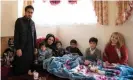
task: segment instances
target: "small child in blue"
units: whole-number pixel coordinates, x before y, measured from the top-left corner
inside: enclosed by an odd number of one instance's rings
[[[52,49],[46,47],[45,44],[46,43],[40,43],[38,51],[38,53],[35,57],[34,64],[32,64],[31,70],[29,70],[28,74],[31,75],[33,75],[33,73],[35,70],[38,71],[43,71],[43,60],[47,59],[53,56],[52,51]]]
[[[38,61],[41,62],[44,60],[53,56],[52,51],[52,49],[48,48],[47,49],[44,43],[42,43],[38,46],[40,46],[40,49],[38,51],[39,55],[38,53]]]

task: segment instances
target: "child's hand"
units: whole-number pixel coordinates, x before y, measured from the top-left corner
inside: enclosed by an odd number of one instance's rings
[[[90,64],[92,62],[88,60],[85,60],[84,65],[86,65],[86,66]]]

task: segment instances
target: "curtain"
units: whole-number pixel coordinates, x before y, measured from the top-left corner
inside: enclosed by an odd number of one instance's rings
[[[94,9],[97,17],[97,22],[102,25],[108,25],[108,1],[93,1],[94,5]]]
[[[58,5],[60,2],[60,0],[50,0],[50,4],[56,6],[54,5]]]
[[[46,0],[43,0],[43,2],[46,2]]]
[[[128,20],[132,13],[133,9],[133,1],[117,1],[117,6],[118,10],[116,22],[116,25],[120,25],[124,23]]]
[[[23,11],[22,15],[24,16],[25,12],[25,7],[29,5],[32,5],[34,1],[35,0],[24,0],[23,5]]]
[[[77,4],[77,0],[69,0],[67,1],[71,4]]]

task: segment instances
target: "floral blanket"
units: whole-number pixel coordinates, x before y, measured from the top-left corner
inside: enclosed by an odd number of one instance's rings
[[[119,65],[115,67],[104,67],[98,63],[95,63],[95,66],[97,66],[97,70],[94,70],[93,72],[93,67],[89,66],[87,66],[83,65],[83,58],[77,55],[73,56],[74,55],[65,55],[62,57],[54,57],[44,60],[43,61],[43,68],[46,69],[47,69],[47,71],[59,77],[63,78],[67,78],[71,80],[133,80],[133,68],[129,66],[121,65]]]

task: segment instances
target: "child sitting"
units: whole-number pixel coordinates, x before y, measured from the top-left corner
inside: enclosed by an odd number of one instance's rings
[[[61,41],[57,41],[56,44],[56,55],[61,57],[66,54],[65,49],[63,49]]]
[[[118,32],[114,32],[114,34],[113,32],[108,43],[105,48],[104,55],[103,54],[103,59],[107,64],[111,63],[122,64],[127,64],[128,56],[128,54],[127,49],[125,45],[125,41],[123,35],[122,34]]]
[[[52,51],[50,48],[46,48],[45,44],[43,43],[40,44],[40,49],[38,51],[39,55],[38,53],[38,61],[41,62],[45,59],[49,58],[53,56]]]
[[[100,50],[96,48],[98,41],[98,39],[93,37],[89,39],[89,42],[90,48],[87,48],[85,54],[85,60],[86,58],[85,63],[86,64],[90,63],[88,62],[91,61],[95,61],[95,62],[100,59],[101,59],[101,51]]]
[[[46,47],[44,43],[40,43],[38,51],[38,54],[35,55],[35,60],[33,64],[32,65],[31,70],[28,71],[29,76],[30,75],[33,75],[33,71],[36,71],[34,70],[39,71],[43,71],[43,67],[42,63],[43,65],[43,60],[47,59],[53,56],[52,51],[51,49],[47,48]]]
[[[70,53],[75,54],[75,53],[79,55],[79,56],[83,56],[83,55],[79,49],[77,47],[77,41],[73,39],[70,41],[70,46],[69,46],[65,49]]]

